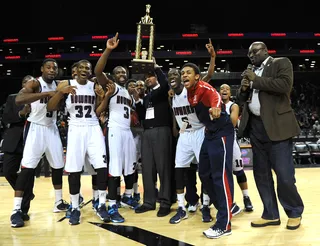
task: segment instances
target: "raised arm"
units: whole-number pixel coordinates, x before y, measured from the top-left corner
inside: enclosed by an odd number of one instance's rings
[[[101,114],[101,113],[106,110],[109,104],[109,100],[111,96],[115,93],[115,88],[116,88],[114,83],[110,84],[107,84],[106,87],[107,90],[103,99],[100,104],[96,109],[96,114],[99,118]]]
[[[206,44],[206,47],[211,58],[210,57],[210,62],[207,73],[202,79],[203,81],[208,82],[210,81],[214,73],[215,65],[216,54],[210,38],[209,37],[209,42],[210,43]]]
[[[60,109],[60,104],[65,94],[70,94],[68,93],[75,94],[76,94],[76,90],[75,92],[76,86],[71,86],[69,85],[67,80],[60,82],[57,88],[57,92],[54,96],[50,98],[47,104],[47,111],[55,111],[59,109]]]
[[[46,92],[40,92],[40,83],[37,79],[33,78],[33,79],[28,80],[25,85],[24,88],[21,89],[16,97],[15,102],[18,105],[29,104],[36,101],[41,99],[44,98],[53,96],[55,93],[54,91]]]
[[[118,37],[118,33],[116,33],[116,35],[112,38],[108,39],[106,44],[106,48],[100,57],[94,69],[94,72],[99,84],[104,85],[108,84],[109,83],[113,83],[111,80],[110,81],[104,72],[103,72],[106,66],[108,58],[114,48],[115,49],[118,45],[119,41]]]

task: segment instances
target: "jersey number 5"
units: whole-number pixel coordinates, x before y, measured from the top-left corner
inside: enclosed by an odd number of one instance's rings
[[[91,115],[92,107],[93,106],[89,105],[84,106],[78,105],[76,107],[75,105],[75,110],[79,111],[78,112],[75,116],[78,118],[83,118],[83,115],[85,118],[89,118],[93,117]],[[84,112],[84,111],[86,111],[85,115]]]
[[[189,122],[188,117],[182,117],[182,119],[181,120],[187,124],[187,127],[185,129],[193,128],[192,127],[192,126]]]

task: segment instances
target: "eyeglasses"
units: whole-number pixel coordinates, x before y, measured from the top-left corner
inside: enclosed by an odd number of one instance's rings
[[[252,50],[248,52],[247,56],[250,57],[251,54],[256,55],[260,50],[265,49],[261,47],[261,48],[256,49],[252,49]]]

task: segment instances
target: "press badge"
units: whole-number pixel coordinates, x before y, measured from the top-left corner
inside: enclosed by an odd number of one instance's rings
[[[152,107],[148,108],[147,107],[146,113],[146,117],[144,118],[149,119],[154,119],[154,108]]]

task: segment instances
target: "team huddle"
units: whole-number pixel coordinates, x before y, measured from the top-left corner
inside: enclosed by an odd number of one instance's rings
[[[119,212],[119,207],[128,206],[138,213],[142,213],[152,209],[144,204],[140,205],[140,196],[137,186],[138,181],[137,164],[142,162],[142,170],[146,164],[141,156],[141,141],[144,130],[135,132],[136,121],[141,122],[158,117],[153,106],[146,106],[143,116],[137,114],[138,108],[142,109],[143,101],[149,90],[163,90],[164,86],[156,81],[158,72],[162,72],[155,62],[155,85],[151,88],[142,81],[128,80],[126,68],[119,66],[115,67],[111,77],[103,72],[111,51],[119,45],[118,34],[108,40],[106,49],[98,61],[94,69],[89,61],[81,60],[75,63],[71,80],[55,81],[58,71],[58,63],[52,59],[44,59],[41,69],[42,75],[37,78],[30,78],[16,97],[16,105],[30,105],[31,111],[27,117],[24,133],[24,146],[20,172],[15,185],[14,207],[11,217],[11,227],[23,227],[27,211],[23,211],[22,207],[26,185],[34,176],[33,171],[45,153],[52,170],[52,181],[55,192],[54,212],[65,212],[71,226],[80,223],[83,198],[81,194],[81,175],[85,169],[92,177],[92,208],[100,220],[104,222],[122,223],[126,220]],[[174,120],[172,134],[178,132],[175,154],[175,170],[174,175],[176,196],[174,202],[178,203],[176,214],[168,220],[172,224],[176,224],[189,217],[187,212],[195,212],[200,203],[189,203],[184,190],[190,188],[184,183],[185,172],[196,164],[201,182],[201,210],[203,222],[212,222],[209,205],[213,204],[217,210],[216,220],[213,226],[203,232],[207,238],[216,238],[231,234],[231,218],[242,210],[234,200],[233,174],[242,191],[245,211],[250,212],[254,210],[249,197],[247,181],[243,166],[236,130],[239,118],[239,106],[231,100],[231,90],[229,85],[222,84],[219,92],[209,84],[210,76],[201,77],[200,69],[194,63],[185,63],[181,70],[171,69],[166,76],[168,90],[165,91],[171,110],[170,117]],[[58,111],[66,112],[68,119],[68,130],[65,163],[62,143],[56,121]],[[68,175],[70,204],[62,198],[62,178],[65,171]],[[211,57],[210,65],[213,73],[215,54],[211,41],[206,46]],[[119,188],[122,175],[125,185],[124,194],[119,198]],[[162,188],[160,179],[160,194]],[[147,76],[146,81],[151,78]]]

